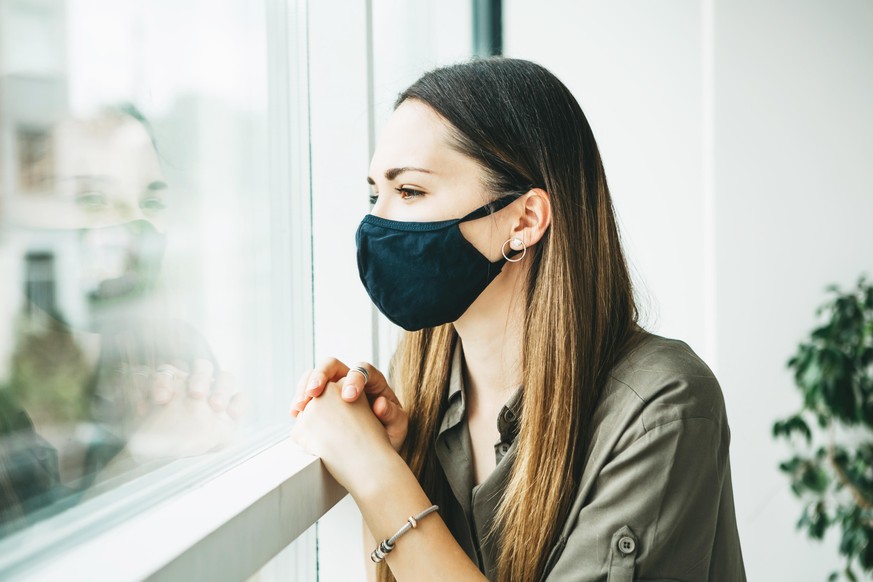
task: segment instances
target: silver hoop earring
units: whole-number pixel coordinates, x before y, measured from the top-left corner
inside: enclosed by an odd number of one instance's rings
[[[511,238],[503,243],[501,251],[503,256],[506,261],[514,263],[521,261],[525,257],[527,248],[524,242],[518,238]],[[507,243],[512,250],[520,250],[522,251],[521,255],[515,258],[510,258],[505,251]]]

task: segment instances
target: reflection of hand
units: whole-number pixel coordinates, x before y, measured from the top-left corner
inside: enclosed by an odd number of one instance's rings
[[[329,358],[320,363],[317,367],[303,374],[298,383],[296,397],[291,409],[291,415],[296,417],[304,410],[312,399],[320,396],[329,382],[340,382],[342,386],[342,399],[348,402],[356,402],[361,394],[365,394],[373,412],[385,428],[386,433],[393,448],[398,452],[405,439],[408,428],[408,416],[382,373],[369,363],[362,362],[355,365],[366,371],[366,376],[353,368],[351,369],[342,362],[334,358]]]
[[[143,397],[136,408],[143,419],[128,441],[128,449],[134,458],[148,459],[162,457],[177,457],[198,455],[224,446],[231,441],[239,419],[243,415],[244,400],[241,394],[234,394],[234,379],[230,373],[222,371],[215,373],[212,363],[204,358],[193,361],[190,372],[184,371],[181,367],[167,364],[159,366],[149,374],[139,373],[144,384],[138,392]]]
[[[381,474],[380,468],[390,466],[391,462],[398,458],[381,423],[373,413],[364,399],[358,399],[350,403],[341,398],[341,385],[329,381],[319,396],[309,400],[303,411],[297,414],[297,420],[292,431],[292,438],[307,452],[321,458],[328,470],[339,483],[355,496],[367,492],[376,474]]]

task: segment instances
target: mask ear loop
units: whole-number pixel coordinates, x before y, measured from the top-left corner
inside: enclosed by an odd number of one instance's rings
[[[521,261],[526,256],[527,246],[520,238],[510,238],[503,243],[501,250],[501,252],[505,260],[509,262],[514,263]],[[507,257],[506,248],[507,244],[509,244],[511,250],[517,251],[521,251],[521,255],[514,258]]]
[[[521,197],[525,193],[515,192],[504,196],[481,207],[458,219],[458,222],[466,222],[481,218],[495,213],[503,209],[513,202]]]

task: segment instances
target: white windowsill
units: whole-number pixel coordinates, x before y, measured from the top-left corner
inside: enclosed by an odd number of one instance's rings
[[[302,452],[290,439],[286,439],[229,470],[186,492],[157,505],[123,524],[104,532],[78,545],[72,550],[34,567],[15,579],[62,580],[185,580],[236,581],[245,580],[313,524],[346,494],[324,468],[320,460]]]

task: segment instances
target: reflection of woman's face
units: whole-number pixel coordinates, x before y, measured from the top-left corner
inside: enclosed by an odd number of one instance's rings
[[[53,128],[42,158],[33,160],[27,191],[14,192],[10,199],[8,221],[18,235],[24,250],[24,262],[28,263],[35,252],[50,257],[50,272],[41,277],[50,279],[55,292],[34,294],[29,283],[25,288],[32,302],[74,327],[91,330],[141,304],[137,301],[153,288],[159,274],[164,252],[164,232],[166,228],[167,190],[156,153],[147,129],[135,119],[119,114],[105,114],[95,119],[64,121]]]
[[[150,136],[142,124],[132,118],[116,114],[85,120],[64,121],[53,128],[51,140],[49,174],[41,177],[38,191],[25,194],[14,192],[9,207],[11,223],[19,226],[54,229],[85,229],[116,225],[138,220],[150,222],[160,233],[166,229],[167,189]]]
[[[427,222],[460,218],[491,200],[494,194],[484,188],[484,171],[477,162],[452,147],[449,126],[430,107],[410,99],[401,104],[394,112],[381,133],[370,167],[368,181],[378,197],[371,214],[390,220]],[[500,246],[511,229],[500,211],[491,216],[460,224],[460,228],[465,238],[484,255],[494,262],[500,257]]]

